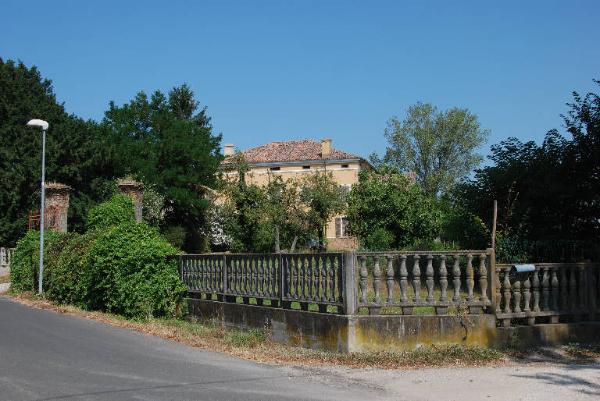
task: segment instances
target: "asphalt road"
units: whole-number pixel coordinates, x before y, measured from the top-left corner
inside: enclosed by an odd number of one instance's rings
[[[216,353],[206,351],[90,320],[30,308],[0,296],[0,400],[246,400],[353,400],[370,401],[385,396],[380,390],[355,383],[335,375],[313,374],[296,369],[259,364]]]

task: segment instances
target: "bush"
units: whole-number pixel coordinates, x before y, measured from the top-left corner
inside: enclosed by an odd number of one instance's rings
[[[16,292],[31,291],[36,291],[38,287],[39,267],[39,249],[40,235],[39,231],[28,231],[25,236],[18,241],[11,263],[11,268],[10,272],[11,280],[11,290]],[[65,234],[60,233],[53,231],[46,231],[44,238],[44,252],[45,270],[61,246],[61,240],[64,240]]]
[[[86,226],[87,230],[103,229],[123,223],[135,221],[135,214],[132,200],[127,196],[120,194],[115,194],[111,199],[96,206],[91,209],[88,215]]]
[[[45,281],[46,294],[48,298],[62,304],[72,304],[87,309],[91,308],[90,301],[89,290],[91,287],[91,279],[89,259],[88,254],[90,249],[94,244],[99,234],[97,230],[83,235],[75,234],[71,234],[59,255],[55,259],[49,269],[46,270]]]
[[[161,237],[157,230],[142,223],[127,222],[101,232],[89,250],[88,256],[91,272],[90,307],[130,317],[143,317],[173,315],[187,290],[179,278],[176,259],[167,260],[167,257],[178,254],[177,250]]]

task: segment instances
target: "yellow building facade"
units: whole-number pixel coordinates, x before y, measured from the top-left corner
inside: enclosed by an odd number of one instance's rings
[[[307,175],[320,171],[330,173],[334,180],[348,192],[358,180],[359,172],[363,169],[370,169],[371,165],[364,158],[333,148],[331,139],[324,139],[320,141],[308,140],[301,140],[274,142],[239,152],[250,166],[246,178],[248,184],[266,185],[273,176],[280,176],[283,180],[300,179]],[[342,214],[333,218],[327,225],[325,231],[328,249],[335,250],[355,249],[358,245],[356,240],[348,231],[347,217]],[[225,177],[237,176],[237,172],[230,170],[231,158],[235,153],[234,145],[226,144],[224,150],[225,159],[222,164],[222,171]]]

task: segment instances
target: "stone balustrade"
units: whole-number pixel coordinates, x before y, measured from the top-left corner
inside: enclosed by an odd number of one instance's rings
[[[12,248],[0,247],[0,272],[6,272],[10,271],[11,260],[14,252],[14,248]]]
[[[454,313],[462,311],[466,313],[482,313],[488,310],[492,304],[493,293],[491,268],[494,263],[493,250],[471,250],[447,252],[366,252],[357,254],[359,271],[358,284],[358,308],[366,308],[370,314],[447,314],[451,308]]]
[[[543,263],[535,265],[535,271],[523,273],[514,273],[512,269],[513,265],[496,265],[496,291],[495,304],[496,316],[503,326],[507,327],[515,323],[525,323],[531,325],[542,323],[554,323],[584,320],[593,320],[600,312],[600,264],[588,263]]]

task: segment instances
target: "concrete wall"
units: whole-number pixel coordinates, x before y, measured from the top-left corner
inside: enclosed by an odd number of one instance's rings
[[[491,314],[472,315],[418,316],[390,315],[364,316],[349,316],[240,304],[194,299],[188,299],[189,314],[201,320],[218,320],[228,327],[247,329],[257,328],[269,330],[274,341],[294,346],[342,352],[383,351],[398,351],[412,349],[422,345],[447,344],[458,344],[499,348],[503,347],[524,348],[539,345],[562,344],[572,342],[590,342],[599,340],[600,322],[587,322],[567,324],[549,324],[503,328],[497,328],[495,316]]]

